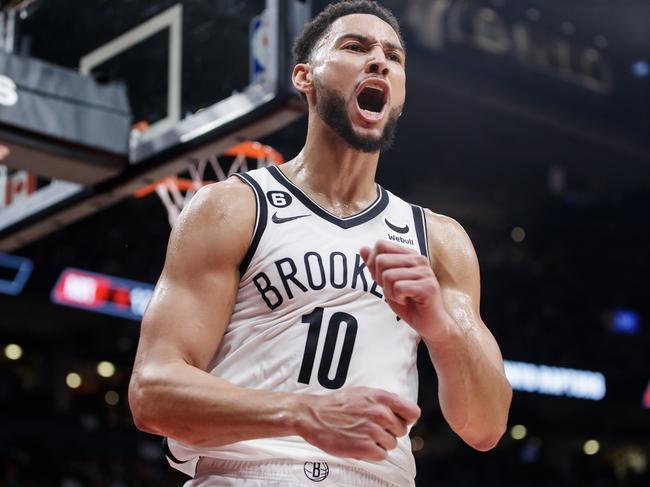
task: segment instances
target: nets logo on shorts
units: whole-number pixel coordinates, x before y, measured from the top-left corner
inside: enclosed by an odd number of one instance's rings
[[[315,482],[320,482],[324,480],[328,476],[329,472],[329,468],[326,462],[305,462],[304,467],[304,472],[307,478]]]

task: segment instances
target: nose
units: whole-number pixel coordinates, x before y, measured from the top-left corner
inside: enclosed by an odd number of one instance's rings
[[[370,52],[371,54],[368,61],[366,65],[366,73],[378,74],[383,76],[387,76],[389,72],[389,66],[385,54],[383,50],[380,46],[375,46]]]

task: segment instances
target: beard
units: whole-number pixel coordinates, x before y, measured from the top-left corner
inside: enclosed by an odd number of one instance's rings
[[[344,97],[337,91],[324,86],[316,78],[314,82],[317,98],[316,111],[326,124],[353,149],[368,153],[380,151],[386,151],[391,148],[394,141],[398,122],[403,107],[398,107],[391,110],[382,134],[378,137],[362,136],[356,133],[346,109],[346,103]]]

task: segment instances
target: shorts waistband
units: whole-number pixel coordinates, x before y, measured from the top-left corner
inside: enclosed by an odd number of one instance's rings
[[[363,469],[347,465],[328,462],[297,461],[292,459],[280,459],[252,461],[227,460],[208,457],[201,457],[197,463],[195,478],[203,476],[216,475],[246,479],[252,479],[282,481],[291,481],[305,485],[309,485],[314,482],[321,486],[362,487],[400,487],[395,484],[370,473]]]

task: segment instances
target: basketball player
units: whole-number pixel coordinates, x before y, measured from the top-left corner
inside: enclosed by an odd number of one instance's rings
[[[407,203],[373,182],[380,152],[390,145],[405,98],[405,52],[396,19],[387,10],[370,1],[346,1],[331,5],[308,25],[294,46],[293,84],[309,105],[308,131],[305,146],[295,159],[283,165],[255,170],[201,189],[181,215],[171,234],[165,266],[145,316],[128,398],[139,429],[167,437],[167,456],[172,465],[194,477],[187,486],[291,486],[295,485],[380,486],[414,486],[415,467],[407,431],[418,418],[416,352],[420,340],[426,345],[438,376],[440,405],[447,423],[466,443],[479,450],[492,449],[505,430],[511,394],[498,346],[479,316],[479,267],[473,246],[458,222]]]

